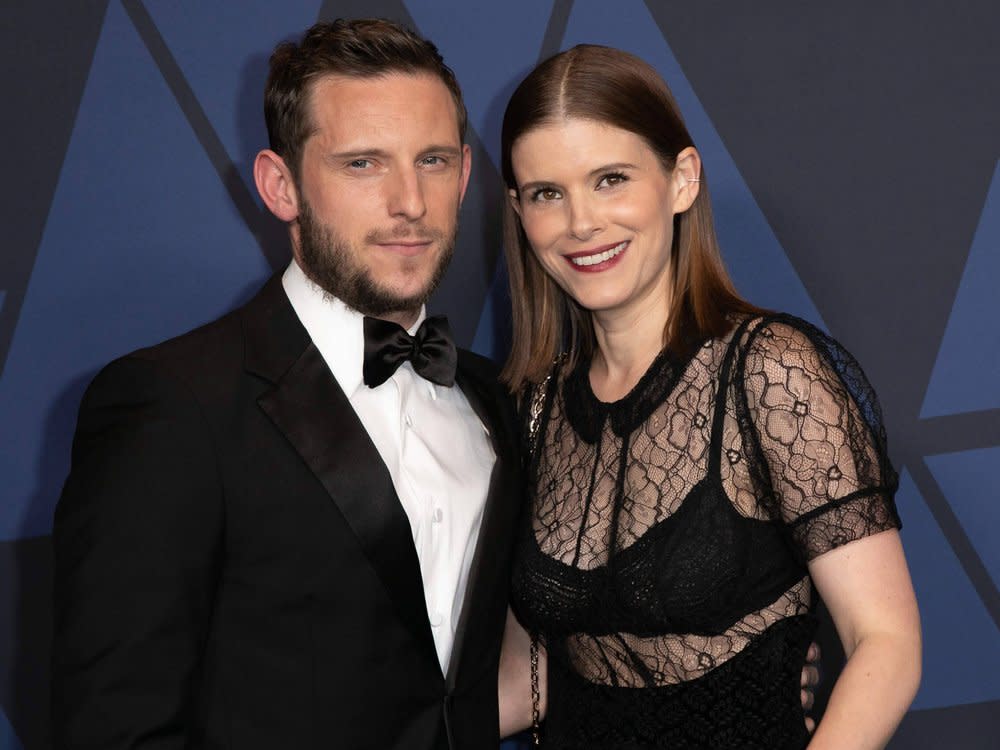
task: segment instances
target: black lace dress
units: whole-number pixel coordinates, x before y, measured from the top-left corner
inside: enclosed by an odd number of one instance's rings
[[[880,411],[875,395],[854,359],[832,339],[800,319],[778,315],[741,321],[726,337],[709,340],[683,363],[662,352],[628,396],[610,405],[597,400],[590,387],[587,362],[568,373],[555,372],[527,410],[535,447],[530,456],[530,507],[519,542],[513,576],[513,604],[520,621],[542,637],[548,651],[548,712],[543,734],[545,748],[779,749],[804,747],[808,743],[799,696],[799,675],[815,626],[813,594],[806,561],[845,543],[900,525],[892,498],[898,480],[887,458]]]

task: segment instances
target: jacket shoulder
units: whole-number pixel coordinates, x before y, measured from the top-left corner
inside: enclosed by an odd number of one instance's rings
[[[500,368],[493,360],[466,349],[458,348],[458,352],[459,366],[461,367],[473,377],[499,385]]]
[[[284,297],[280,293],[280,276],[274,276],[247,302],[212,321],[156,344],[136,350],[122,357],[117,361],[143,362],[154,368],[168,372],[183,379],[235,368],[241,370],[245,352],[248,321],[266,317],[271,314],[271,309]],[[108,366],[117,366],[115,362]]]
[[[458,367],[462,373],[475,382],[477,387],[490,394],[493,398],[505,402],[512,402],[512,398],[507,388],[500,380],[500,366],[491,359],[469,350],[458,348]]]

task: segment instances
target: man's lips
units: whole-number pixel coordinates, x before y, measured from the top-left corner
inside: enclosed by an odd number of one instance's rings
[[[418,239],[416,240],[395,240],[373,243],[380,249],[406,256],[414,256],[423,252],[435,242],[431,239]]]
[[[626,240],[618,243],[608,244],[563,256],[570,265],[577,271],[590,272],[602,271],[615,265],[620,259],[629,245],[630,241]]]

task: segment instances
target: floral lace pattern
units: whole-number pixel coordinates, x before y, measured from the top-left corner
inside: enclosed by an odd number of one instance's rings
[[[761,698],[741,707],[747,727],[770,717],[802,716],[797,701],[798,667],[812,631],[813,593],[805,562],[840,545],[899,525],[892,498],[897,478],[888,460],[878,402],[855,360],[835,341],[806,323],[787,315],[739,321],[727,336],[705,342],[686,362],[662,352],[632,391],[617,403],[598,402],[590,387],[587,362],[568,373],[555,371],[543,411],[534,413],[537,441],[530,462],[531,503],[514,572],[514,603],[520,619],[547,640],[551,670],[586,685],[627,695],[671,688],[664,712],[687,690],[731,690],[716,671],[750,653],[781,653],[768,663],[799,664],[778,675],[767,669],[727,669],[741,678],[770,682],[734,686],[739,693]],[[578,721],[560,720],[589,710],[562,702],[587,701],[588,689],[560,689],[552,682],[548,730],[549,746],[572,747]],[[607,730],[627,744],[649,735],[659,747],[681,742],[680,736],[660,735],[630,716],[619,716]],[[591,737],[580,747],[615,747],[610,737],[588,722]],[[789,737],[801,739],[801,725],[787,727]],[[776,711],[776,695],[793,704]],[[798,628],[775,627],[787,621],[806,623]],[[748,734],[730,747],[749,747]]]

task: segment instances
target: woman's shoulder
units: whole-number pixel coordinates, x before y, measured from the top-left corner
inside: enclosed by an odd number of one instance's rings
[[[817,326],[809,321],[789,313],[778,311],[769,311],[763,314],[735,316],[733,335],[744,347],[754,346],[759,348],[764,352],[770,351],[788,344],[806,346],[809,342],[818,343],[831,338]]]
[[[774,312],[745,319],[735,371],[737,384],[749,390],[776,382],[804,384],[805,380],[824,383],[827,389],[855,402],[871,427],[881,430],[882,414],[874,388],[861,365],[848,349],[835,338],[811,322],[787,313]]]
[[[734,320],[734,328],[730,335],[732,344],[738,351],[738,360],[742,363],[738,369],[742,369],[747,360],[755,361],[760,366],[800,367],[816,372],[830,368],[843,375],[860,369],[858,363],[846,348],[835,338],[810,321],[785,312],[774,311],[759,315],[744,315]]]

